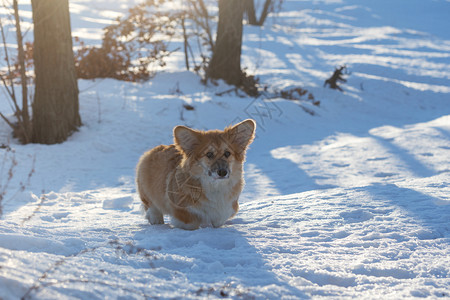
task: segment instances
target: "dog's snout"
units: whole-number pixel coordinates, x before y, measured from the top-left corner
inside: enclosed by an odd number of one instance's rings
[[[208,172],[209,176],[211,176],[216,179],[225,179],[229,177],[230,175],[230,169],[227,161],[226,161],[222,159],[217,159],[211,167]]]
[[[219,169],[217,172],[217,173],[220,177],[224,177],[227,176],[228,172],[226,169]]]

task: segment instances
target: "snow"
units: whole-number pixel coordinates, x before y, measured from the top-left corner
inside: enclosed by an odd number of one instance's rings
[[[79,81],[82,127],[62,145],[19,145],[5,123],[0,124],[0,143],[11,147],[0,150],[0,192],[3,196],[3,215],[0,221],[0,299],[140,299],[144,298],[183,299],[226,298],[241,299],[356,298],[361,299],[450,298],[450,273],[450,61],[449,0],[409,1],[407,7],[400,1],[312,0],[285,0],[282,12],[271,15],[264,28],[245,27],[243,63],[263,81],[279,88],[300,86],[313,93],[321,106],[278,99],[268,102],[258,99],[242,98],[232,93],[215,96],[230,88],[223,84],[203,86],[196,75],[182,70],[182,57],[172,58],[168,69],[146,83],[126,83],[113,80]],[[194,231],[175,229],[170,224],[151,226],[142,215],[134,183],[134,168],[141,154],[153,146],[172,143],[172,127],[181,124],[200,129],[220,128],[250,117],[257,122],[257,137],[248,152],[245,168],[246,186],[241,196],[239,214],[220,228],[205,227]],[[113,9],[109,1],[72,0],[72,29],[95,45],[109,18],[123,14],[134,1],[118,0]],[[351,73],[341,92],[321,87],[336,66],[346,63]],[[191,112],[183,109],[185,102],[195,107]],[[29,10],[29,4],[21,0],[21,7]],[[26,14],[23,21],[29,22],[32,15]],[[2,112],[8,110],[8,104],[2,103]],[[300,105],[316,114],[310,116]],[[10,168],[14,176],[8,179]]]

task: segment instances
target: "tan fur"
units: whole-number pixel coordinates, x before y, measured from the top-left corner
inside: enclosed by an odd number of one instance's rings
[[[147,218],[151,224],[164,224],[163,215],[171,215],[173,226],[185,229],[195,229],[204,224],[210,224],[215,227],[219,227],[236,214],[239,208],[238,199],[244,185],[243,174],[243,165],[247,148],[254,138],[255,124],[254,120],[246,120],[232,127],[227,128],[223,131],[218,130],[204,131],[193,130],[183,126],[174,127],[174,144],[168,146],[160,145],[145,153],[141,158],[137,166],[136,181],[138,190]]]

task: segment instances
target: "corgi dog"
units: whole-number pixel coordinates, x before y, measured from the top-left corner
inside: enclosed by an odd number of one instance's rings
[[[146,217],[151,224],[164,224],[164,215],[170,215],[172,225],[178,228],[190,230],[198,229],[200,225],[211,225],[215,227],[219,227],[236,214],[239,208],[238,199],[244,186],[243,171],[243,165],[247,148],[252,142],[255,136],[256,122],[249,119],[236,125],[220,130],[212,130],[206,131],[194,130],[184,126],[176,126],[173,131],[174,139],[174,145],[160,145],[142,155],[136,169],[136,184]]]

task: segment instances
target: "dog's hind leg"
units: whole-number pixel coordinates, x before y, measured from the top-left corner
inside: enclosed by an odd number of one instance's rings
[[[158,208],[156,208],[154,204],[145,197],[143,193],[139,192],[141,198],[143,211],[145,212],[145,217],[152,225],[159,224],[164,224],[164,219],[163,215]]]
[[[139,184],[138,185],[138,190],[139,194],[142,204],[143,211],[145,212],[145,217],[152,225],[159,224],[164,224],[164,219],[163,215],[160,211],[149,199],[143,191],[143,190]]]
[[[152,225],[160,224],[164,224],[164,218],[162,213],[153,205],[151,205],[147,210],[145,216]]]

